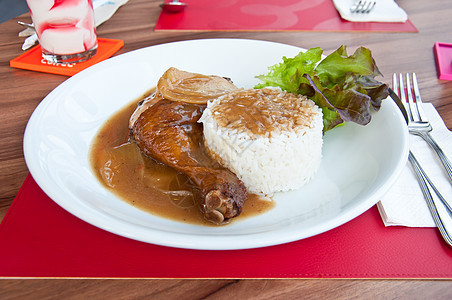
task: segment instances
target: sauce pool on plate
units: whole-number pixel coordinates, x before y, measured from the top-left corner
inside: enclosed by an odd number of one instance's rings
[[[91,147],[90,157],[91,165],[97,177],[103,185],[124,201],[137,208],[157,216],[185,223],[209,226],[216,226],[204,219],[197,205],[196,200],[191,192],[192,186],[188,178],[184,175],[167,166],[141,154],[135,143],[129,141],[129,132],[128,125],[130,117],[136,108],[138,101],[134,101],[122,109],[105,122],[97,134]],[[249,194],[248,199],[245,203],[243,210],[238,220],[264,213],[274,207],[274,202],[253,194]]]

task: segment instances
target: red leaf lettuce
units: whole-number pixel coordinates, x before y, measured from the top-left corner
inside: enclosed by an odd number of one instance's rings
[[[388,96],[388,86],[374,79],[381,74],[377,67],[369,49],[362,47],[358,48],[352,56],[347,55],[345,46],[342,46],[322,60],[323,51],[320,47],[310,49],[305,52],[301,52],[293,58],[283,57],[283,62],[269,67],[269,74],[256,76],[262,82],[254,88],[261,88],[269,86],[278,87],[286,91],[305,95],[316,103],[323,111],[324,132],[331,129],[345,121],[349,121],[364,125],[368,124],[371,119],[371,107],[377,112],[381,105],[381,101]]]

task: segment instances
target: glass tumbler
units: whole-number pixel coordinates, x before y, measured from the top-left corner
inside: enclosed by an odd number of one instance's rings
[[[65,64],[81,62],[86,60],[96,54],[97,50],[97,41],[92,0],[27,0],[28,5],[38,38],[42,51],[42,55],[44,59],[51,63],[58,63]]]

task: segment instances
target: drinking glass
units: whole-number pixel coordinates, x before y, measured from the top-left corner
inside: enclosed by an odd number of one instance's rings
[[[97,41],[92,0],[27,0],[28,5],[38,38],[42,51],[42,55],[44,59],[51,63],[59,63],[64,64],[81,62],[86,60],[96,54],[97,50]]]

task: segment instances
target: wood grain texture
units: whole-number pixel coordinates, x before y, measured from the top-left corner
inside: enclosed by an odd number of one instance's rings
[[[0,282],[0,299],[7,299],[139,299],[165,300],[170,299],[203,299],[207,300],[226,299],[268,300],[273,299],[320,299],[325,300],[348,299],[445,299],[450,299],[450,291],[451,285],[450,281],[416,280],[412,281],[404,280],[352,280],[320,279],[262,280],[258,279],[248,280],[222,280],[214,279],[210,280],[158,279],[142,279],[138,280],[128,279],[18,279],[5,279]]]
[[[414,25],[419,29],[419,33],[334,32],[153,32],[160,10],[158,0],[129,0],[109,21],[101,25],[97,31],[99,37],[123,39],[126,45],[118,54],[153,45],[174,41],[218,37],[255,39],[279,42],[307,48],[319,46],[329,53],[343,44],[347,45],[350,52],[362,45],[371,49],[381,71],[385,76],[383,81],[390,83],[393,72],[416,72],[424,101],[433,103],[443,118],[448,128],[452,130],[452,82],[438,80],[432,45],[436,42],[452,43],[451,25],[452,1],[398,0],[398,4],[405,9]],[[238,295],[242,299],[362,299],[450,299],[452,295],[452,280],[350,280],[303,279],[283,280],[149,280],[65,279],[1,279],[0,284],[0,299],[78,299],[82,298],[109,299],[230,299]],[[1,103],[0,144],[0,220],[4,217],[28,172],[24,159],[22,145],[25,126],[34,109],[47,94],[68,77],[9,68],[9,61],[21,54],[22,39],[17,37],[20,27],[16,21],[31,22],[28,13],[0,25],[0,99]]]

